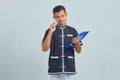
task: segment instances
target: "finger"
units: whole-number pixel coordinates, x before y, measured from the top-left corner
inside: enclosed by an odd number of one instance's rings
[[[52,26],[52,28],[55,28],[55,26]]]
[[[80,40],[76,37],[73,39],[78,40]]]
[[[53,22],[53,25],[56,25],[56,22]]]
[[[80,40],[80,38],[76,37],[77,40]]]
[[[80,41],[79,38],[75,38],[75,41],[78,42]]]
[[[55,24],[55,22],[52,23]]]

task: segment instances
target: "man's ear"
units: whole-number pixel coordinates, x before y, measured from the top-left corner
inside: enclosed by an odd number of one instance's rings
[[[68,15],[67,11],[66,13],[66,17]]]

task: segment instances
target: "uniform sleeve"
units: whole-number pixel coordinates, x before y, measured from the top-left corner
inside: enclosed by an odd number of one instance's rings
[[[47,29],[44,35],[42,42],[43,43],[48,33],[49,29]]]
[[[78,33],[77,30],[73,28],[73,31],[74,37],[77,37]]]

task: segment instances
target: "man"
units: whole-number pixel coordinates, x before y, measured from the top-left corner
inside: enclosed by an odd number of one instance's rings
[[[42,42],[42,49],[45,53],[50,47],[49,61],[49,65],[48,74],[52,75],[51,76],[51,80],[74,80],[74,76],[76,72],[75,67],[75,63],[74,50],[78,53],[82,52],[81,51],[81,48],[80,41],[76,36],[78,35],[77,31],[72,27],[68,26],[66,23],[67,17],[67,13],[64,6],[60,5],[59,5],[53,8],[53,14],[55,19],[57,23],[57,25],[55,22],[51,24],[49,29],[46,32]],[[71,42],[75,44],[75,47],[73,49],[69,49],[65,50],[65,48],[70,42],[71,44]]]

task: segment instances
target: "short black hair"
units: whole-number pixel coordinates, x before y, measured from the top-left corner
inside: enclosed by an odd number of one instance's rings
[[[58,11],[64,10],[66,13],[66,10],[64,6],[60,5],[56,6],[53,8],[53,14],[55,14],[55,12],[60,12]]]

